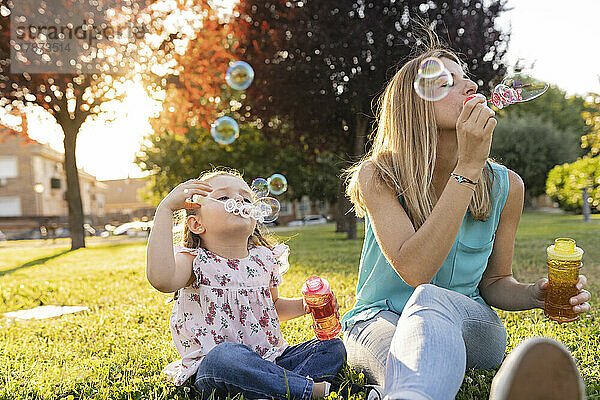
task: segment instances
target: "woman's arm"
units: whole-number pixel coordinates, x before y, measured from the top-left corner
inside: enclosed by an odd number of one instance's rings
[[[278,290],[276,286],[270,289],[272,298],[275,305],[276,311],[279,317],[280,321],[285,321],[300,317],[306,314],[307,312],[304,305],[303,298],[284,298],[278,296]]]
[[[514,311],[534,308],[538,306],[532,292],[535,284],[526,284],[520,283],[512,276],[512,264],[515,236],[522,212],[524,197],[524,184],[519,175],[509,169],[509,193],[504,207],[501,213],[499,223],[495,235],[493,250],[488,260],[488,264],[479,285],[480,294],[489,305],[502,309]]]
[[[455,240],[473,194],[473,190],[450,177],[432,211],[422,226],[416,230],[399,202],[395,191],[384,185],[378,185],[374,166],[366,161],[361,167],[358,178],[359,189],[372,224],[375,236],[387,260],[407,284],[414,286],[430,282],[443,264]],[[485,101],[481,95],[466,102],[457,120],[456,127],[458,160],[454,172],[475,181],[479,180],[490,150],[492,133],[496,125],[493,112],[485,105]]]
[[[359,186],[375,236],[387,260],[405,282],[414,287],[431,281],[443,264],[455,240],[473,194],[473,190],[450,177],[439,199],[423,225],[416,231],[393,190],[385,185],[376,185],[375,168],[367,161],[359,170]]]
[[[512,311],[526,310],[536,308],[543,308],[548,282],[546,278],[539,279],[536,283],[528,284],[519,283],[512,275],[512,264],[515,236],[522,212],[524,196],[524,184],[519,175],[509,169],[509,194],[500,218],[495,237],[493,250],[488,260],[488,264],[479,285],[480,294],[489,305],[505,310]],[[586,276],[580,275],[577,285],[578,294],[571,299],[574,313],[584,313],[590,310],[589,301],[591,297],[590,293],[584,289],[587,281]]]

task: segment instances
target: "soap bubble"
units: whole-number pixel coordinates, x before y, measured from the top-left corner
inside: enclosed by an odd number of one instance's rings
[[[433,78],[438,76],[442,74],[445,69],[444,65],[440,59],[435,57],[429,57],[422,62],[419,68],[418,73],[419,76],[427,78]]]
[[[547,91],[549,86],[546,82],[533,78],[522,73],[516,73],[507,76],[502,82],[502,84],[515,90],[518,97],[516,101],[519,102],[523,102],[531,100],[540,96]]]
[[[283,193],[287,190],[287,181],[285,177],[281,174],[277,173],[268,178],[268,187],[270,192],[275,195],[279,195]]]
[[[278,200],[274,198],[270,197],[264,197],[260,199],[254,204],[257,205],[261,215],[260,222],[271,222],[276,220],[279,215],[280,208],[280,204]]]
[[[430,101],[436,101],[445,97],[448,93],[453,83],[453,79],[452,76],[448,70],[444,68],[437,76],[418,75],[414,83],[414,89],[419,96],[425,100]]]
[[[239,136],[239,128],[237,122],[232,118],[224,116],[218,119],[211,125],[211,134],[214,140],[218,143],[224,145],[228,145],[234,142]]]
[[[244,90],[249,87],[253,80],[254,76],[254,72],[251,66],[247,63],[243,61],[238,61],[231,64],[226,73],[226,81],[231,88],[238,90]]]
[[[258,198],[264,197],[268,195],[269,191],[269,185],[266,179],[262,178],[257,178],[252,181],[251,188],[252,190]]]

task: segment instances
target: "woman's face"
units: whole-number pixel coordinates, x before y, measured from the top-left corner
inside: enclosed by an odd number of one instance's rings
[[[451,74],[453,78],[453,84],[450,88],[449,93],[442,99],[434,102],[434,112],[437,125],[439,130],[455,130],[458,117],[463,107],[464,100],[470,95],[476,93],[478,88],[477,84],[468,78],[459,64],[447,58],[440,58],[445,67]]]

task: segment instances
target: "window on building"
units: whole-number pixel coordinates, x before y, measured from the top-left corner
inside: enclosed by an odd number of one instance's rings
[[[298,213],[302,215],[311,213],[310,212],[310,202],[306,197],[302,197],[304,198],[297,204],[297,209]]]
[[[319,200],[317,203],[317,207],[320,213],[323,213],[328,211],[329,207],[328,202],[327,202],[323,200]]]
[[[282,216],[287,216],[292,214],[292,208],[291,203],[286,201],[282,201],[280,204],[280,213],[278,213]]]
[[[0,178],[18,178],[18,160],[17,156],[0,156]]]
[[[51,178],[50,183],[51,190],[52,189],[60,189],[61,187],[61,180],[58,178]]]
[[[20,198],[17,195],[12,197],[0,197],[0,216],[4,217],[13,216],[21,216],[22,214]]]

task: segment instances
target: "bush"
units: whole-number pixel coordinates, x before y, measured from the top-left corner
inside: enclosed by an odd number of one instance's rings
[[[588,199],[593,213],[600,213],[600,156],[593,157],[581,158],[570,164],[566,163],[562,165],[558,165],[550,171],[546,184],[546,193],[550,196],[552,200],[557,202],[562,209],[579,213],[582,211],[583,199],[582,200],[583,187],[589,186],[588,193]]]
[[[491,156],[516,172],[521,176],[525,184],[526,192],[526,198],[530,199],[544,193],[547,175],[551,168],[555,165],[573,161],[577,158],[579,145],[572,135],[557,128],[550,122],[537,115],[529,113],[520,115],[508,115],[500,119],[494,133],[491,151]]]

